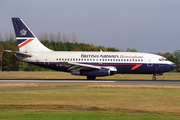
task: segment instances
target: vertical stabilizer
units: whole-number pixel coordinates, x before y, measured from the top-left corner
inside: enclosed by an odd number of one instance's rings
[[[19,51],[25,53],[37,52],[46,51],[53,51],[49,49],[42,44],[36,37],[28,27],[22,20],[23,19],[17,18],[12,18],[12,21],[14,28],[16,36],[16,39],[18,43]]]

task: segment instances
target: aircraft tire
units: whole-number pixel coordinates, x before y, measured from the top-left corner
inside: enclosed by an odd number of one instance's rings
[[[87,80],[95,80],[96,78],[97,77],[91,76],[87,76]]]
[[[154,82],[156,79],[156,77],[154,76],[152,78]]]

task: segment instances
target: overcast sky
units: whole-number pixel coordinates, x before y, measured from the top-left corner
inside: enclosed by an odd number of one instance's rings
[[[63,34],[70,34],[75,33],[80,44],[82,42],[99,46],[100,45],[107,47],[113,47],[126,50],[128,48],[132,49],[134,48],[141,52],[173,52],[180,49],[180,0],[0,0],[0,31],[3,36],[5,36],[6,31],[14,31],[11,20],[12,17],[19,17],[23,19],[23,20],[34,33],[37,37],[41,33],[45,32],[50,33],[48,32],[56,33],[59,31]]]

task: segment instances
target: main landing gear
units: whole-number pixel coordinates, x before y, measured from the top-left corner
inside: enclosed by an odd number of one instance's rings
[[[87,76],[87,80],[95,80],[97,78],[94,76]]]
[[[153,75],[152,80],[154,80],[155,82],[156,78],[155,76],[159,76],[164,74],[162,73],[156,73],[154,74]]]
[[[152,80],[154,80],[155,82],[156,78],[155,75],[154,77],[153,75]]]

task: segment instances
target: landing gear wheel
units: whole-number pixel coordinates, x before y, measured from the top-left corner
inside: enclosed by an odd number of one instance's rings
[[[154,75],[152,78],[155,82],[156,78]]]
[[[87,76],[87,80],[95,80],[97,78],[94,76]]]

